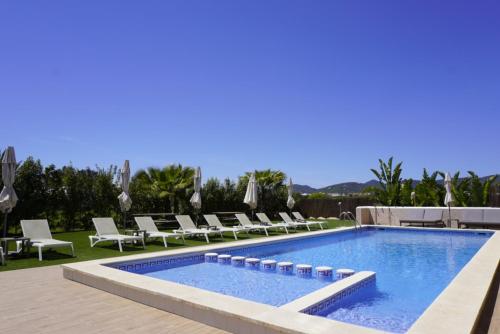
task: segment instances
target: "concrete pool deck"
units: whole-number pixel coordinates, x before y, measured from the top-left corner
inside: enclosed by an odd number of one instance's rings
[[[90,287],[64,279],[61,266],[45,267],[4,272],[0,273],[0,333],[30,334],[37,333],[43,334],[92,333],[170,333],[187,334],[191,333],[208,334],[223,334],[227,332],[151,307]]]

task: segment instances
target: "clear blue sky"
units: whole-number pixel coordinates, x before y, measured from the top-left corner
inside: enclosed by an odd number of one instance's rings
[[[20,160],[31,154],[46,163],[64,164],[70,161],[78,167],[117,164],[129,158],[133,170],[151,165],[160,166],[173,162],[202,167],[205,179],[210,176],[234,178],[248,170],[264,168],[282,169],[297,183],[321,186],[344,181],[365,181],[373,177],[368,169],[376,166],[378,158],[392,156],[404,161],[405,176],[419,178],[423,168],[454,171],[471,169],[482,175],[500,172],[500,3],[494,0],[324,1],[221,1],[198,0],[158,1],[59,0],[0,1],[0,107],[1,119],[0,146],[14,145]]]

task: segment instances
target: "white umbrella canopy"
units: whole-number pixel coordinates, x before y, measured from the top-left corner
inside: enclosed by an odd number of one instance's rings
[[[17,164],[16,162],[15,151],[13,147],[9,146],[3,155],[1,163],[2,167],[2,179],[4,186],[0,194],[0,209],[4,214],[4,222],[3,237],[6,237],[8,229],[7,226],[7,214],[10,213],[17,203],[18,199],[17,195],[13,187],[15,179],[16,170]]]
[[[120,205],[122,212],[125,212],[130,210],[132,203],[132,201],[129,195],[130,170],[129,160],[125,160],[123,167],[121,170],[121,177],[120,181],[122,192],[118,197]]]
[[[446,192],[444,203],[445,206],[451,206],[454,200],[452,193],[452,182],[450,174],[447,172],[445,175],[444,181],[444,185]]]
[[[253,210],[257,208],[257,203],[258,191],[256,179],[255,174],[255,172],[253,172],[250,177],[248,183],[246,193],[243,202],[248,205]]]
[[[293,183],[291,178],[289,179],[288,188],[288,193],[287,206],[290,210],[291,209],[293,208],[295,204],[295,199],[294,201],[292,194],[293,196]]]
[[[199,166],[196,170],[193,178],[194,182],[194,193],[190,199],[190,202],[194,209],[201,209],[202,203],[201,195],[202,179],[201,169]]]

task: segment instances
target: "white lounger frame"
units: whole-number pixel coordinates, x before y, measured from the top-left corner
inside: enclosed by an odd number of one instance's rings
[[[305,221],[301,222],[295,221],[285,212],[279,212],[280,217],[282,218],[284,222],[290,224],[290,225],[301,226],[305,226],[310,232],[310,226],[313,225],[317,225],[322,229],[323,229],[322,225],[317,222],[311,222]]]
[[[43,261],[42,250],[45,248],[52,249],[50,248],[70,247],[73,257],[75,256],[73,244],[72,242],[53,239],[50,230],[48,222],[46,219],[39,219],[35,220],[21,220],[21,225],[24,237],[30,238],[30,242],[32,246],[38,248],[38,255],[39,261]]]
[[[209,243],[209,235],[219,234],[222,239],[223,237],[222,231],[218,230],[201,229],[196,227],[196,226],[189,215],[176,215],[175,217],[178,222],[180,226],[180,230],[174,231],[177,233],[187,233],[193,235],[204,235],[207,243]]]
[[[295,210],[292,214],[298,222],[306,222],[314,224],[319,224],[320,228],[323,229],[323,224],[326,222],[320,221],[308,221],[304,218],[300,212],[296,211]]]
[[[246,228],[242,226],[239,226],[227,227],[222,224],[219,219],[215,214],[208,214],[204,215],[204,217],[207,222],[210,226],[214,226],[218,228],[221,232],[229,232],[233,233],[234,239],[238,241],[237,234],[237,233],[244,232],[248,233],[249,229]]]
[[[273,229],[276,230],[279,228],[285,227],[283,226],[277,226],[274,224],[271,226],[254,224],[252,223],[246,214],[242,213],[243,214],[237,214],[235,215],[238,220],[243,227],[248,229],[249,230],[264,230],[266,236],[269,236],[268,231],[269,229]]]
[[[119,247],[119,251],[123,252],[122,243],[138,241],[142,243],[143,248],[145,249],[144,236],[132,236],[120,234],[112,218],[92,218],[92,220],[96,229],[96,235],[89,236],[90,244],[93,248],[97,243],[105,241],[110,241],[117,242]]]
[[[265,213],[256,213],[257,218],[258,218],[261,223],[268,224],[267,226],[273,227],[277,227],[284,228],[287,235],[288,233],[289,235],[288,228],[292,228],[296,229],[296,227],[287,223],[283,222],[282,223],[274,224]]]
[[[168,247],[167,240],[168,237],[173,237],[177,239],[181,237],[184,244],[185,242],[184,235],[190,235],[187,233],[173,233],[163,232],[159,231],[152,217],[148,216],[142,216],[140,217],[135,217],[135,220],[140,230],[145,231],[146,235],[144,237],[148,239],[156,239],[158,238],[163,239],[164,245],[166,247]]]

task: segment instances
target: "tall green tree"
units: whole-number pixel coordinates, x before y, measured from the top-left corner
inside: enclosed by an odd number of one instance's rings
[[[21,219],[25,219],[44,218],[45,207],[47,203],[46,198],[46,193],[47,191],[44,182],[43,168],[40,160],[36,160],[32,157],[28,157],[25,161],[21,163],[17,169],[14,187],[19,199],[16,206],[10,215],[10,226],[14,226],[17,230]]]
[[[431,174],[424,168],[422,178],[415,188],[417,206],[442,206],[444,198],[445,193],[444,186],[438,183],[438,176],[444,179],[444,172],[436,171]]]
[[[488,206],[490,197],[490,193],[492,186],[497,178],[497,175],[491,176],[487,178],[483,183],[478,175],[471,171],[468,171],[470,178],[470,206]]]
[[[465,207],[469,205],[470,201],[470,178],[460,178],[460,172],[456,172],[452,178],[452,192],[454,200],[454,206]]]
[[[412,201],[411,195],[414,189],[413,188],[413,179],[407,179],[403,181],[402,180],[400,195],[400,205],[405,206],[413,206],[414,204]]]
[[[402,183],[401,172],[402,174],[402,162],[397,163],[393,168],[393,157],[390,157],[386,163],[381,159],[379,159],[379,170],[371,169],[372,172],[376,177],[379,183],[379,187],[368,187],[365,191],[373,193],[380,204],[391,206],[400,205],[400,199]]]

